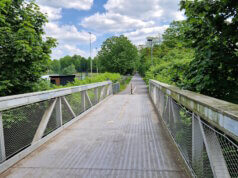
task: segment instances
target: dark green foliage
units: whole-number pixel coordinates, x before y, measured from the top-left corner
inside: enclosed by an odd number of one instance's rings
[[[41,13],[38,6],[33,2],[26,3],[20,0],[1,0],[0,3],[0,96],[23,93],[32,91],[33,86],[37,83],[42,74],[47,70],[47,65],[50,59],[51,48],[55,46],[56,42],[54,39],[50,38],[43,39],[44,32],[43,27],[47,20],[45,15]]]
[[[169,28],[165,32],[163,35],[163,41],[160,45],[155,45],[153,49],[153,63],[156,65],[151,66],[150,48],[146,48],[140,51],[141,57],[141,65],[138,71],[143,75],[144,75],[147,82],[151,79],[159,80],[159,81],[170,84],[180,86],[184,83],[184,74],[189,68],[189,63],[193,60],[194,56],[194,50],[188,47],[190,42],[184,38],[184,32],[187,27],[188,29],[188,24],[184,21],[176,21],[171,23]]]
[[[122,35],[118,37],[112,37],[103,42],[101,50],[98,56],[101,70],[104,72],[104,71],[113,72],[117,72],[124,75],[127,74],[131,74],[137,69],[138,63],[138,53],[137,48],[124,36]]]
[[[90,58],[87,59],[79,55],[75,55],[73,56],[66,56],[58,60],[55,60],[51,61],[49,69],[50,69],[50,73],[57,74],[72,74],[84,72],[89,72],[91,71],[90,66]],[[93,72],[96,72],[97,70],[98,61],[97,58],[94,58],[92,62],[93,62]]]
[[[66,75],[75,74],[76,72],[76,70],[74,64],[72,64],[67,67],[63,69],[62,73]]]
[[[185,31],[185,37],[191,41],[191,45],[195,50],[195,58],[191,63],[189,69],[185,72],[186,82],[182,85],[187,89],[203,93],[204,94],[223,99],[232,98],[237,94],[238,82],[237,78],[238,74],[238,53],[237,55],[238,47],[238,17],[237,13],[238,7],[238,0],[220,0],[214,1],[210,0],[202,1],[194,0],[196,1],[183,0],[181,3],[181,9],[184,10],[187,17],[187,22],[190,26]]]

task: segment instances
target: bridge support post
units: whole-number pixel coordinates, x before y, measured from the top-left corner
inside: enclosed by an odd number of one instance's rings
[[[99,98],[98,95],[99,97],[98,92],[98,88],[95,88],[94,90],[95,102],[94,100],[95,104],[99,102]]]
[[[61,97],[59,97],[56,104],[56,121],[57,127],[58,127],[62,126],[63,122],[62,121],[62,102]]]
[[[110,94],[110,88],[111,90],[110,85],[108,85],[107,88],[106,96],[109,96]]]
[[[157,87],[154,87],[154,97],[156,107],[157,105],[158,101],[157,98],[158,93],[157,95],[158,90]]]
[[[0,111],[0,163],[6,160],[5,145],[4,137],[3,124],[2,118],[2,114]]]
[[[205,129],[203,128],[203,124],[201,121],[200,117],[198,117],[200,127],[203,138],[210,163],[213,174],[214,177],[219,178],[225,178],[223,177],[229,178],[230,176],[222,151],[219,141],[215,132],[209,128]]]
[[[99,102],[100,101],[102,101],[105,95],[105,86],[104,85],[101,89]]]
[[[202,177],[204,175],[202,174],[203,168],[203,138],[199,123],[198,119],[194,117],[196,116],[195,115],[193,112],[192,119],[192,164],[194,168],[199,175],[200,176]]]
[[[86,91],[82,91],[81,94],[81,105],[84,112],[86,109]]]

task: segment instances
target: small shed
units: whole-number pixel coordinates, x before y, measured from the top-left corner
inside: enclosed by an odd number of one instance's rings
[[[50,79],[51,83],[59,86],[60,85],[67,85],[69,82],[73,82],[75,78],[75,75],[52,75],[51,77],[50,75]]]

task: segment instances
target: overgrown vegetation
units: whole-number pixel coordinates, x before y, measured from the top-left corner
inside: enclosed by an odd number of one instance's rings
[[[188,41],[184,39],[184,30],[187,24],[183,21],[176,21],[171,23],[169,28],[167,29],[163,35],[163,41],[160,45],[155,45],[153,51],[153,63],[156,65],[151,65],[150,50],[149,48],[145,48],[140,51],[141,59],[141,65],[139,69],[140,74],[145,77],[146,83],[150,79],[154,79],[166,83],[174,85],[181,86],[185,82],[185,78],[184,73],[188,70],[190,62],[194,59],[194,50],[191,48],[189,48]],[[145,65],[142,64],[145,63]]]
[[[12,1],[14,0],[1,0],[0,3],[0,96],[3,96],[28,92],[32,91],[33,86],[38,82],[42,74],[46,72],[47,68],[47,64],[49,63],[51,50],[56,44],[55,39],[51,38],[46,38],[46,40],[43,39],[44,32],[43,28],[47,21],[46,16],[40,12],[39,7],[33,2],[29,2],[27,3],[22,0]]]
[[[145,48],[140,51],[140,64],[139,71],[145,78],[148,83],[148,79],[155,79],[170,84],[175,85],[181,88],[190,90],[214,97],[233,102],[237,102],[238,84],[237,75],[238,77],[238,37],[237,33],[238,27],[238,18],[237,13],[238,5],[238,1],[194,1],[184,0],[180,2],[181,10],[184,10],[187,17],[187,19],[183,21],[172,22],[163,35],[163,39],[162,43],[155,45],[153,50],[154,62],[154,66],[151,65],[150,52],[150,48]]]
[[[52,60],[50,63],[48,73],[51,74],[66,74],[64,75],[79,73],[86,72],[84,73],[90,72],[90,65],[91,59],[89,58],[87,59],[79,55],[76,55],[72,56],[66,56],[58,60]],[[93,72],[97,72],[97,69],[99,69],[99,66],[97,57],[96,56],[93,60],[92,65]],[[101,71],[100,69],[99,71]]]

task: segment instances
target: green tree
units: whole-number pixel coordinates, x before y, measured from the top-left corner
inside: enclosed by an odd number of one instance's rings
[[[73,74],[75,74],[77,72],[75,68],[74,64],[72,64],[62,70],[62,74],[68,75]]]
[[[47,20],[46,16],[42,13],[40,11],[39,7],[33,2],[29,2],[27,3],[22,0],[1,0],[0,3],[0,73],[0,96],[5,96],[11,94],[17,94],[32,91],[33,86],[38,82],[40,77],[47,69],[47,65],[50,59],[51,48],[56,46],[56,41],[52,38],[46,38],[46,40],[43,39],[44,32],[43,28]]]
[[[118,37],[112,37],[103,42],[101,50],[99,52],[98,58],[100,62],[100,69],[103,71],[113,72],[117,72],[124,75],[127,74],[131,74],[137,69],[138,65],[138,53],[137,48],[124,36],[122,35]]]
[[[51,73],[56,74],[61,74],[61,64],[59,60],[54,60],[50,62],[50,69]]]
[[[206,0],[202,1],[196,0],[192,1],[188,0],[181,0],[181,9],[184,10],[187,17],[187,22],[190,27],[185,30],[185,38],[189,39],[193,48],[195,48],[195,59],[190,64],[189,70],[185,73],[186,77],[186,82],[184,83],[184,87],[191,90],[222,99],[231,98],[237,95],[238,81],[238,53],[237,55],[238,47],[238,17],[237,13],[238,9],[238,0],[216,0],[218,1]]]

